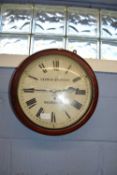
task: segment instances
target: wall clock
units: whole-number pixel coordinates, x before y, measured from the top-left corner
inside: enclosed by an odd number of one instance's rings
[[[25,125],[29,128],[37,132],[48,135],[60,135],[69,133],[79,128],[88,121],[94,111],[97,103],[98,95],[98,85],[95,74],[91,68],[86,61],[76,54],[72,52],[60,49],[48,49],[36,53],[30,56],[21,63],[17,68],[12,78],[10,88],[10,100],[14,111],[19,120]]]

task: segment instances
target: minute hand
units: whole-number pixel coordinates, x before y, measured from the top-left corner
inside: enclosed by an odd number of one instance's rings
[[[24,88],[23,91],[29,93],[33,93],[37,91],[40,92],[52,92],[53,94],[54,90],[48,89],[42,89],[30,88]]]
[[[59,90],[53,90],[54,93],[65,92],[71,93],[74,92],[76,93],[74,94],[85,95],[86,91],[84,90],[80,90],[79,88],[69,87],[67,89]]]
[[[23,91],[29,93],[33,93],[37,91],[38,92],[47,92],[54,93],[67,92],[71,93],[74,92],[77,94],[84,95],[85,94],[85,90],[80,90],[79,88],[69,87],[67,89],[57,90],[47,89],[43,89],[29,88],[24,88]]]

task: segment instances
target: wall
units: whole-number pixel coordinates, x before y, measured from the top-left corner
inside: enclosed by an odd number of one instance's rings
[[[14,69],[6,68],[0,68],[0,175],[117,175],[117,74],[105,73],[96,73],[99,85],[99,99],[97,107],[92,117],[83,127],[76,131],[70,134],[64,136],[54,137],[45,136],[34,132],[30,130],[20,123],[14,114],[10,106],[9,101],[8,88],[10,79]],[[20,0],[0,0],[0,3],[18,2],[25,3],[39,2],[53,4],[53,2],[57,4],[76,5],[108,8],[117,9],[117,0],[103,0],[103,2],[100,0],[82,0],[82,2],[77,0],[61,0]]]
[[[8,90],[9,82],[14,69],[8,68],[0,68],[0,175],[117,175],[117,74],[105,73],[96,73],[99,85],[99,99],[97,107],[92,117],[83,127],[76,131],[70,134],[63,136],[45,136],[34,132],[22,125],[16,117],[13,112],[9,103],[9,99]]]

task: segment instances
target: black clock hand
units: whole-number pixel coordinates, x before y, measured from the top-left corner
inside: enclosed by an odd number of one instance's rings
[[[24,88],[23,91],[27,93],[33,93],[37,91],[40,92],[50,92],[54,93],[55,91],[56,90],[45,89],[41,89],[29,88]]]
[[[80,90],[79,88],[69,87],[66,89],[61,90],[57,90],[53,91],[56,93],[63,92],[69,92],[70,93],[75,92],[75,94],[84,95],[85,95],[86,91],[84,90]]]
[[[79,88],[69,87],[67,89],[59,90],[43,89],[39,89],[31,88],[24,88],[23,91],[27,93],[34,93],[35,91],[42,92],[49,92],[54,93],[67,92],[71,93],[74,92],[77,94],[83,95],[87,92],[84,90],[80,90]]]
[[[72,92],[76,91],[76,89],[71,87],[67,88],[69,89],[57,90],[46,89],[42,89],[28,88],[24,88],[23,91],[28,93],[32,93],[36,91],[43,92],[50,92],[54,93],[65,92]]]
[[[34,92],[34,88],[25,88],[21,90],[25,91],[23,92],[29,93],[33,93]]]

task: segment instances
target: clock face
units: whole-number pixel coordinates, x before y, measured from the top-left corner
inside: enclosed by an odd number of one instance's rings
[[[29,57],[19,66],[14,75],[11,84],[11,99],[12,105],[16,114],[21,121],[30,128],[36,131],[44,134],[55,135],[65,134],[70,132],[78,128],[86,122],[90,117],[96,105],[97,101],[98,91],[96,78],[92,70],[85,61],[81,59],[78,55],[64,50],[51,49],[49,50],[41,51]]]

